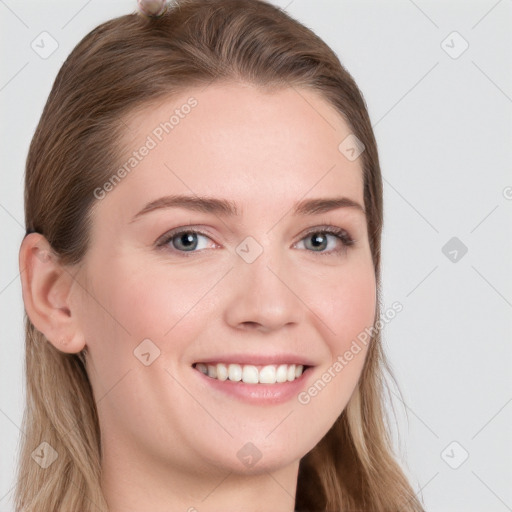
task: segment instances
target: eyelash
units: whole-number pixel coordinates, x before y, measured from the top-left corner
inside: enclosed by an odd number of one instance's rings
[[[346,230],[335,226],[323,226],[309,230],[299,241],[299,242],[313,234],[330,234],[338,238],[342,243],[342,247],[336,250],[317,252],[319,251],[308,251],[322,256],[329,255],[338,255],[345,254],[349,247],[351,247],[356,242]],[[173,238],[185,233],[195,233],[210,238],[210,236],[203,232],[194,228],[179,228],[164,235],[156,243],[157,248],[167,249],[180,254],[186,257],[192,256],[193,254],[202,251],[180,251],[173,248],[166,247]]]

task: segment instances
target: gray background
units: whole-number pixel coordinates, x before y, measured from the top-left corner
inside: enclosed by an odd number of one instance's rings
[[[385,309],[398,300],[404,308],[385,328],[382,336],[403,396],[393,393],[400,435],[396,445],[410,479],[430,511],[500,512],[512,509],[512,315],[511,228],[512,212],[511,136],[512,132],[512,2],[508,0],[431,2],[426,0],[364,1],[273,1],[322,37],[335,51],[356,80],[365,96],[378,142],[384,178],[385,222],[383,237],[383,295]],[[23,406],[23,310],[17,251],[23,236],[23,172],[28,146],[59,67],[78,41],[100,22],[135,10],[135,0],[47,2],[0,0],[0,54],[1,164],[0,221],[2,241],[0,285],[1,344],[0,371],[0,511],[11,511],[13,479]],[[58,42],[57,50],[43,59],[30,45],[39,43],[45,30]]]

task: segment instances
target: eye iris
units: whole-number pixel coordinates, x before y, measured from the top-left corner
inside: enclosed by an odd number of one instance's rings
[[[179,234],[174,237],[174,240],[178,240],[180,244],[181,243],[185,240],[185,244],[184,249],[195,249],[195,248],[197,244],[197,234],[192,232],[184,232],[180,234]],[[194,246],[187,245],[187,243],[192,243],[193,245]],[[181,247],[176,247],[179,248]]]
[[[317,233],[315,234],[313,234],[312,239],[314,240],[313,245],[314,247],[319,248],[319,247],[320,246],[324,246],[326,242],[326,235]],[[326,248],[324,247],[320,247],[321,248]],[[320,239],[320,243],[319,241]]]

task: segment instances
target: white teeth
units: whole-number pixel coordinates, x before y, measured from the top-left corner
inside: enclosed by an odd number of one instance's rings
[[[255,384],[262,383],[266,384],[283,383],[288,381],[292,381],[301,376],[304,370],[304,366],[292,364],[270,365],[265,366],[260,369],[253,365],[225,364],[221,363],[214,365],[201,363],[197,363],[196,368],[208,377],[223,381],[228,380],[236,382],[242,381],[249,384]]]
[[[282,364],[277,368],[276,377],[276,382],[281,383],[286,382],[287,380],[287,366],[286,364]]]
[[[228,368],[228,376],[229,380],[234,381],[240,381],[242,378],[242,369],[240,365],[236,364],[230,364]]]
[[[223,381],[224,381],[228,379],[228,370],[225,364],[218,364],[217,367],[217,379]]]
[[[295,378],[295,364],[293,364],[289,366],[287,372],[287,380],[289,381],[293,381]]]
[[[242,371],[242,381],[246,383],[253,384],[257,384],[259,381],[259,374],[258,369],[254,366],[248,365],[244,365]]]
[[[259,373],[259,382],[262,383],[269,383],[271,384],[276,382],[276,367],[271,365],[272,366],[264,366]]]

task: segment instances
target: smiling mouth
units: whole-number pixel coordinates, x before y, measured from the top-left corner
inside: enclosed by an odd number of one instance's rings
[[[253,365],[218,363],[214,364],[197,362],[192,365],[194,369],[213,379],[223,381],[242,382],[248,384],[276,384],[294,381],[302,376],[305,371],[312,367],[307,365],[297,364],[261,365]]]

